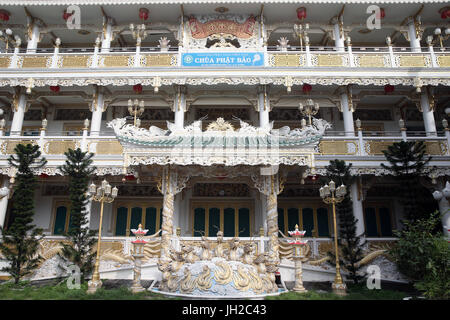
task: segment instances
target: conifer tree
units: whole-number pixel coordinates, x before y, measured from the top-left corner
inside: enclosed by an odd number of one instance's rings
[[[359,274],[358,271],[360,267],[358,263],[363,257],[362,247],[365,243],[361,243],[361,235],[356,235],[356,225],[358,221],[355,217],[353,213],[352,201],[349,192],[347,192],[342,202],[336,205],[337,216],[339,223],[339,243],[342,253],[340,262],[343,267],[348,270],[350,280],[351,278],[356,285],[364,277]],[[352,182],[352,178],[350,171],[352,164],[346,165],[345,161],[337,159],[330,161],[330,165],[326,166],[328,182],[329,181],[333,180],[337,186],[343,184],[349,189]],[[330,253],[333,262],[335,260],[334,254]]]
[[[8,159],[8,163],[17,170],[15,181],[14,192],[12,198],[12,222],[9,228],[2,230],[2,241],[0,244],[0,249],[5,259],[9,262],[8,266],[2,268],[2,271],[8,272],[14,280],[16,285],[24,276],[31,274],[42,258],[38,255],[39,244],[39,240],[43,238],[41,229],[32,224],[34,213],[34,191],[36,187],[37,180],[32,171],[43,166],[48,162],[44,158],[40,158],[41,154],[39,150],[39,146],[28,144],[27,145],[19,144],[14,149],[16,155],[11,155]]]
[[[425,166],[432,158],[425,155],[427,149],[422,141],[403,141],[395,143],[386,150],[382,151],[390,165],[389,167],[381,163],[382,167],[390,171],[395,177],[399,185],[398,189],[400,200],[404,209],[405,217],[409,220],[415,220],[421,217],[423,214],[431,211],[426,202],[426,198],[431,196],[429,192],[422,187],[419,180],[420,176],[424,174],[426,170]]]
[[[88,202],[87,190],[88,191],[89,176],[94,172],[96,168],[91,166],[92,162],[93,153],[82,152],[78,147],[76,150],[69,149],[65,154],[66,158],[65,164],[59,168],[65,175],[69,176],[69,190],[71,203],[70,212],[70,223],[68,231],[65,235],[70,241],[68,244],[62,243],[63,248],[61,251],[60,256],[76,265],[80,268],[82,282],[85,277],[92,272],[95,253],[92,249],[96,242],[96,231],[90,230],[88,224],[86,206]]]

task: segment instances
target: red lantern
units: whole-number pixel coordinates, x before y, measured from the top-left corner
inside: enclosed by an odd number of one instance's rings
[[[133,89],[135,93],[140,94],[141,94],[143,89],[141,84],[137,84],[133,86]]]
[[[0,10],[0,20],[5,21],[9,21],[10,13],[5,10]]]
[[[305,7],[301,7],[296,10],[297,12],[297,16],[299,20],[305,19],[307,16],[306,9]]]
[[[72,13],[69,13],[65,10],[64,10],[63,14],[63,18],[66,22],[68,20],[71,15],[72,17]]]
[[[50,90],[55,93],[58,93],[60,91],[60,87],[58,86],[50,86]]]
[[[45,179],[49,177],[49,175],[45,173],[41,173],[40,176],[40,178]]]
[[[149,16],[149,10],[145,8],[140,8],[139,11],[139,18],[142,20],[147,20]]]
[[[136,179],[136,178],[133,174],[129,174],[125,176],[125,179],[128,181],[132,181]]]
[[[315,175],[311,176],[311,180],[314,181],[318,180],[317,179],[317,177],[318,176]]]
[[[377,18],[383,19],[385,16],[385,9],[384,8],[380,8],[379,17]]]
[[[443,11],[443,15],[445,15],[445,18],[443,17],[445,19],[450,17],[450,9],[447,9]]]
[[[385,84],[384,90],[385,94],[394,92],[395,87],[393,85],[387,84],[386,86]]]
[[[308,84],[304,83],[302,89],[303,93],[307,94],[308,93],[312,90],[312,86]]]

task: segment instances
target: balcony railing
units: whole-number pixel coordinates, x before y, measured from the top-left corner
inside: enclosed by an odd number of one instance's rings
[[[450,48],[436,49],[423,47],[421,52],[416,52],[410,48],[384,47],[348,47],[338,52],[335,47],[313,47],[301,48],[293,46],[285,50],[279,50],[275,47],[269,47],[260,51],[265,51],[266,57],[263,67],[306,67],[310,68],[331,67],[364,68],[409,68],[413,67],[428,68],[445,68],[450,67]],[[0,53],[0,68],[27,69],[47,69],[132,68],[155,67],[182,67],[180,52],[176,46],[162,53],[158,47],[142,47],[137,51],[135,47],[125,47],[123,48],[111,48],[108,53],[91,48],[59,48],[57,53],[53,49],[41,48],[32,50],[26,49],[21,49],[11,53]],[[235,52],[246,52],[237,48]]]

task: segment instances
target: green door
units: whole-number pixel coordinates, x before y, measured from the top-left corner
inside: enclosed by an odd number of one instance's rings
[[[194,237],[199,237],[203,235],[205,235],[205,208],[195,208],[194,211]]]
[[[235,235],[235,209],[233,208],[225,208],[224,211],[224,236],[227,237],[234,237]]]
[[[126,235],[127,217],[128,213],[128,209],[125,207],[119,207],[118,209],[117,207],[116,226],[115,235],[118,236],[124,236]]]
[[[156,228],[156,222],[157,214],[156,216],[157,209],[154,207],[148,207],[150,208],[146,208],[145,225],[145,229],[148,229],[147,235],[151,235],[155,233],[157,231]]]
[[[303,223],[303,230],[305,230],[306,231],[305,236],[308,237],[312,237],[312,231],[314,228],[314,218],[313,209],[311,208],[304,208],[302,209]]]
[[[208,232],[208,236],[213,237],[217,235],[217,233],[220,229],[220,209],[218,208],[209,208],[209,217]]]
[[[56,214],[54,228],[54,232],[53,230],[54,235],[60,235],[64,233],[65,229],[67,213],[67,207],[63,206],[59,206],[56,210]]]
[[[239,223],[238,221],[239,229],[239,237],[250,237],[250,212],[249,208],[239,208]]]

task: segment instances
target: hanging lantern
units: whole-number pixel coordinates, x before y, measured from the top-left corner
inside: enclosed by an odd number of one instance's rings
[[[133,86],[133,89],[135,93],[140,94],[141,94],[143,89],[141,84],[137,84]]]
[[[312,90],[312,86],[309,84],[304,83],[302,89],[303,93],[307,94],[308,93]]]
[[[445,11],[444,9],[445,17],[448,18],[450,17],[450,9],[446,9]]]
[[[65,9],[63,12],[63,18],[66,22],[72,15],[72,13],[68,13]]]
[[[58,93],[60,91],[60,87],[58,85],[56,86],[50,86],[50,90],[55,93]]]
[[[0,20],[5,21],[9,21],[10,15],[10,13],[8,11],[4,10],[0,10]]]
[[[305,7],[301,7],[297,9],[297,16],[299,20],[305,19],[307,16],[306,9]]]
[[[140,8],[139,11],[139,18],[142,20],[147,20],[149,16],[149,10],[145,8]]]
[[[381,19],[383,19],[385,16],[385,9],[384,8],[380,8],[379,17]]]
[[[132,174],[128,174],[125,176],[125,180],[128,181],[132,181],[136,179],[136,177]]]
[[[385,94],[391,93],[394,92],[395,88],[393,85],[388,84],[384,86],[384,90]]]
[[[49,175],[45,173],[41,173],[39,177],[43,179],[45,179],[49,177]]]

